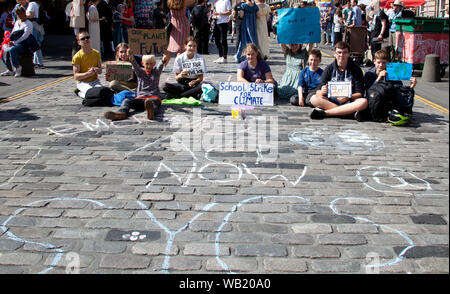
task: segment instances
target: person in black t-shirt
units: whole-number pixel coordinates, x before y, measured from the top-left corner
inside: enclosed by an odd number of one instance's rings
[[[374,5],[374,13],[372,23],[375,25],[370,35],[370,45],[371,49],[372,57],[374,57],[376,52],[382,48],[383,40],[389,36],[389,22],[388,17],[384,11],[379,8],[378,0],[373,0],[371,5]]]
[[[193,35],[198,45],[197,49],[198,53],[204,55],[209,54],[208,45],[208,41],[210,28],[208,20],[209,18],[209,10],[207,7],[207,0],[198,0],[196,6],[192,9],[191,16],[191,24],[193,32]]]

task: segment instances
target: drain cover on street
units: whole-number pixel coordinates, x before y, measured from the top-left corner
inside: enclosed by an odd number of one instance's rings
[[[158,231],[143,231],[135,230],[125,231],[113,229],[114,230],[110,230],[106,236],[105,240],[108,241],[131,241],[136,242],[138,241],[145,242],[157,240],[161,237],[161,233]]]

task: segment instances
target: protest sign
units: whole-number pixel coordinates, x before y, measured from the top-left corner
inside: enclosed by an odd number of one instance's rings
[[[122,81],[127,81],[133,78],[133,71],[132,66],[130,62],[116,61],[110,61],[106,63],[106,71],[105,76],[108,76],[108,80],[111,81],[115,80]]]
[[[200,58],[196,58],[198,59],[190,59],[183,61],[182,65],[182,69],[183,71],[186,70],[188,71],[188,77],[193,76],[200,74],[202,74],[206,72],[204,61],[204,59]]]
[[[129,46],[132,51],[136,54],[141,55],[161,55],[167,47],[167,32],[163,29],[128,29],[129,42]]]
[[[410,63],[387,63],[386,68],[387,75],[386,76],[386,80],[410,80],[412,76],[412,64]]]
[[[332,98],[345,97],[351,97],[352,93],[352,85],[350,81],[346,82],[341,82],[343,81],[338,82],[334,82],[330,81],[329,83],[328,81],[328,97]]]
[[[273,97],[275,88],[273,84],[267,83],[252,83],[230,82],[221,82],[219,90],[219,104],[226,105],[241,105],[264,106],[273,106],[274,104]]]
[[[321,36],[320,15],[319,8],[315,7],[308,7],[304,8],[300,8],[278,9],[278,16],[277,33],[278,43],[283,44],[298,44],[317,43],[321,42]]]

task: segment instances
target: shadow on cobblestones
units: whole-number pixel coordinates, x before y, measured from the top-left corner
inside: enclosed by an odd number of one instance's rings
[[[21,121],[36,120],[40,118],[38,117],[33,114],[25,113],[31,110],[30,109],[26,107],[22,107],[22,108],[12,110],[4,111],[0,111],[0,121],[12,121],[14,120]]]

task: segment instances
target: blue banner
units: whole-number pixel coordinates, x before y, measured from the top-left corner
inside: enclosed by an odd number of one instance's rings
[[[298,8],[278,9],[278,18],[277,31],[278,43],[283,44],[297,44],[320,43],[321,41],[320,13],[318,7],[308,7],[304,8]]]
[[[411,63],[387,63],[386,68],[387,73],[386,78],[386,80],[410,80],[412,76],[413,67]]]

